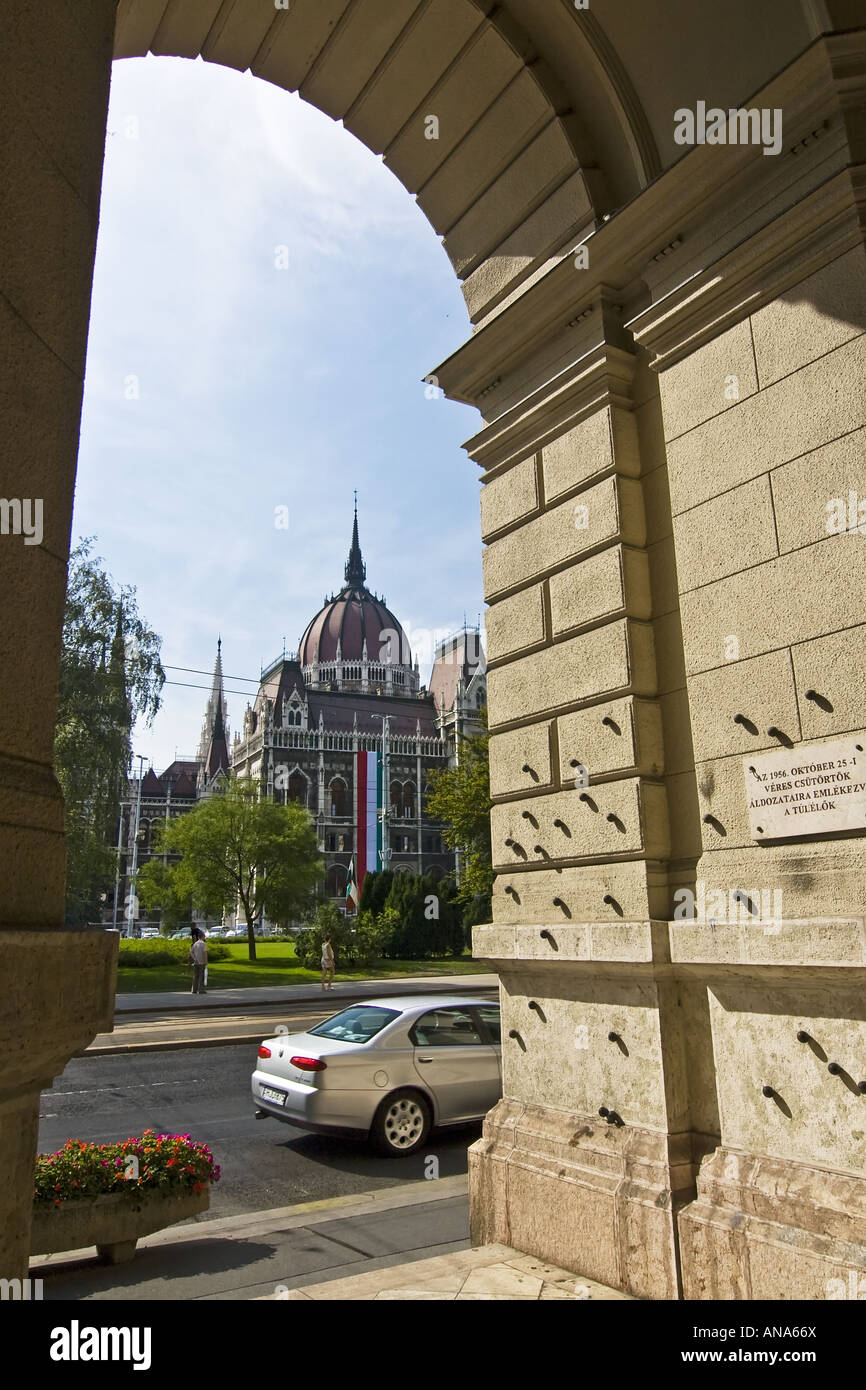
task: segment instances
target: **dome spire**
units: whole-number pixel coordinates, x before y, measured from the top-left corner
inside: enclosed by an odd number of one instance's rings
[[[364,587],[366,576],[366,567],[363,561],[359,542],[358,531],[357,506],[357,491],[355,491],[355,498],[354,517],[351,547],[344,572],[346,584],[355,590]]]

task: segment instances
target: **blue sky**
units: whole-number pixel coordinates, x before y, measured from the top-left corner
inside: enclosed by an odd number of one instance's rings
[[[417,205],[382,163],[343,128],[302,101],[251,76],[201,62],[151,57],[114,63],[72,539],[91,534],[114,579],[137,586],[140,610],[163,639],[163,660],[175,666],[212,669],[218,634],[228,675],[253,678],[286,645],[292,649],[326,593],[340,586],[351,533],[353,488],[359,493],[359,525],[370,587],[384,595],[409,634],[419,633],[423,680],[432,631],[453,630],[482,610],[477,468],[459,447],[481,424],[476,410],[427,395],[422,378],[470,336],[463,298],[440,242]],[[161,767],[197,746],[206,691],[168,685],[154,726],[136,731],[135,748]],[[230,723],[239,729],[245,699],[229,693]],[[207,684],[207,677],[173,671],[173,680]],[[276,527],[277,508],[288,508],[288,529]],[[234,679],[228,689],[255,691]]]

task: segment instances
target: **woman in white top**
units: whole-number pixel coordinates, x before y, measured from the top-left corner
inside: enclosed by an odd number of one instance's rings
[[[197,929],[193,930],[193,940],[190,952],[189,959],[193,966],[193,979],[191,993],[202,993],[206,992],[207,947],[203,933]]]
[[[333,982],[335,963],[335,957],[330,935],[326,935],[322,944],[321,964],[322,972],[322,990],[333,989]]]

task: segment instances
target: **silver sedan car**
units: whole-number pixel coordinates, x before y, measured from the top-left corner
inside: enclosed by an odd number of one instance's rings
[[[464,996],[428,995],[377,999],[351,1005],[305,1033],[276,1035],[262,1042],[252,1080],[252,1096],[258,1119],[270,1116],[304,1129],[351,1138],[369,1139],[384,1155],[411,1155],[423,1144],[431,1128],[461,1124],[482,1118],[501,1096],[500,1010],[497,1002]]]

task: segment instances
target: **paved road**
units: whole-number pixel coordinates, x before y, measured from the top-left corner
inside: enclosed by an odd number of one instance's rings
[[[73,1059],[52,1089],[43,1093],[39,1137],[40,1151],[54,1151],[70,1136],[94,1142],[113,1142],[151,1127],[159,1132],[186,1133],[209,1144],[222,1170],[222,1181],[213,1188],[210,1219],[419,1181],[425,1177],[425,1157],[436,1156],[441,1178],[467,1172],[466,1148],[480,1134],[480,1125],[433,1135],[421,1155],[393,1160],[379,1157],[361,1145],[309,1134],[273,1120],[254,1120],[248,1082],[255,1060],[255,1046],[240,1045],[208,1048],[177,1048],[169,1052],[142,1052],[100,1057],[92,1054]],[[280,1015],[289,1026],[325,1016],[331,1009],[309,1007]]]

